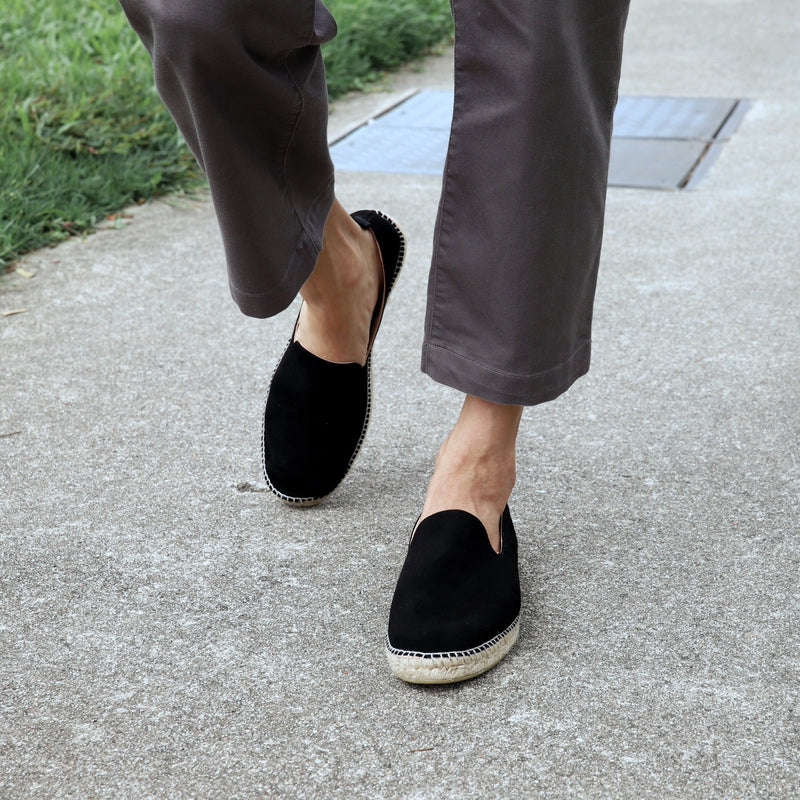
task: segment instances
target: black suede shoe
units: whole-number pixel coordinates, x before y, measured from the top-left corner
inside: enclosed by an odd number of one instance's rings
[[[266,403],[262,436],[262,454],[264,474],[272,491],[287,503],[298,505],[315,505],[336,488],[348,472],[360,449],[369,422],[371,399],[371,351],[387,299],[401,268],[405,252],[405,240],[399,228],[387,217],[377,211],[360,211],[350,215],[362,228],[371,230],[378,242],[384,273],[383,287],[373,315],[366,364],[329,362],[311,353],[292,337],[273,375]]]
[[[503,658],[517,639],[521,605],[516,536],[507,505],[501,519],[501,553],[496,553],[489,542],[484,526],[475,516],[463,510],[450,510],[436,513],[422,521],[413,535],[392,601],[386,642],[388,659],[394,674],[407,682],[429,684],[450,683],[474,677],[488,670]]]

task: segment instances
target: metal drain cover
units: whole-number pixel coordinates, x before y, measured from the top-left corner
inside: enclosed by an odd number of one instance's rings
[[[749,107],[748,101],[732,98],[706,98],[621,96],[616,108],[611,153],[609,184],[613,186],[665,189],[680,189],[696,183],[712,162],[721,144],[731,136]],[[368,121],[333,144],[330,150],[337,170],[440,175],[443,170],[453,106],[453,91],[423,90],[381,115]]]

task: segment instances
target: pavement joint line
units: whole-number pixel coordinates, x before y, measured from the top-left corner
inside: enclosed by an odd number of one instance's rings
[[[375,110],[366,116],[359,119],[350,124],[344,129],[328,141],[329,146],[333,146],[353,133],[360,128],[365,126],[378,119],[396,108],[420,92],[422,88],[416,87],[401,92],[391,97],[375,108]]]

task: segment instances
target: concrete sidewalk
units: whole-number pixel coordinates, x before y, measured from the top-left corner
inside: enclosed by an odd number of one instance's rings
[[[228,297],[219,237],[208,201],[175,200],[139,208],[125,226],[34,254],[22,264],[37,276],[0,285],[0,311],[28,309],[0,319],[0,793],[3,800],[43,798],[567,798],[794,798],[800,795],[800,409],[800,167],[797,154],[800,15],[793,0],[637,0],[631,10],[622,93],[749,97],[754,105],[702,183],[690,193],[611,189],[597,303],[593,370],[560,400],[525,412],[513,513],[521,541],[524,615],[520,642],[498,668],[473,682],[437,689],[410,687],[390,677],[382,641],[390,597],[437,447],[457,412],[458,396],[418,373],[426,275],[440,180],[423,176],[341,173],[338,186],[346,206],[383,208],[402,224],[411,249],[376,348],[376,410],[364,449],[348,479],[329,501],[314,509],[287,509],[264,490],[258,459],[260,419],[270,371],[291,330],[292,311],[268,322],[244,319]],[[385,92],[338,103],[331,124],[339,131],[411,87],[447,88],[453,74],[447,55],[393,79]]]

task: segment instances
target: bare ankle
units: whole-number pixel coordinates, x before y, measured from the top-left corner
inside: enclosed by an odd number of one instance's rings
[[[522,411],[522,407],[502,406],[468,396],[455,426],[440,448],[422,514],[423,518],[439,511],[455,508],[465,510],[476,516],[484,523],[492,546],[498,551],[500,544],[499,519],[515,484],[515,443]]]
[[[323,232],[323,246],[314,269],[300,292],[306,302],[313,303],[325,303],[333,292],[348,293],[372,277],[366,263],[369,253],[368,249],[370,234],[362,229],[347,213],[338,201],[334,202]]]
[[[370,323],[381,289],[382,273],[378,246],[373,236],[350,217],[338,201],[334,201],[323,235],[323,247],[314,270],[299,292],[305,301],[295,336],[300,343],[314,354],[331,361],[364,363],[369,345]]]

